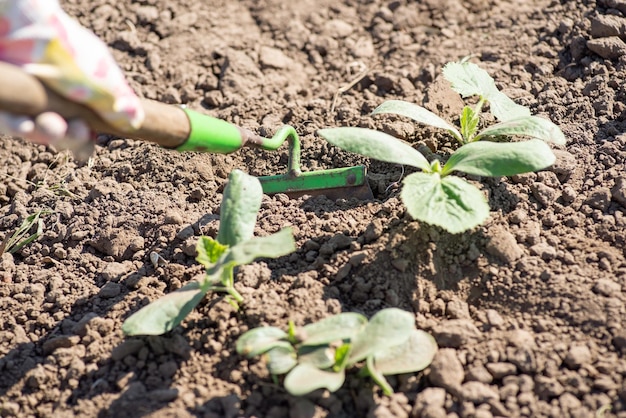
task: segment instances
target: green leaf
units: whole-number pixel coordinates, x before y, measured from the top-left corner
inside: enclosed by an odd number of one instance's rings
[[[373,363],[374,368],[379,372],[385,375],[390,375],[420,371],[424,369],[430,365],[436,353],[438,348],[434,338],[429,334],[421,330],[413,329],[410,334],[410,337],[402,344],[392,347],[385,351],[374,354]]]
[[[510,120],[493,125],[483,130],[479,134],[474,140],[477,140],[485,136],[503,136],[520,135],[543,140],[544,141],[560,145],[565,145],[566,139],[561,129],[550,120],[536,116],[527,116]]]
[[[374,130],[363,128],[343,127],[318,130],[318,134],[324,138],[330,143],[344,150],[360,154],[372,158],[386,162],[416,167],[426,171],[430,171],[430,165],[423,155],[408,144],[388,134]]]
[[[220,214],[220,225],[217,237],[217,242],[231,247],[243,241],[250,239],[253,235],[257,214],[260,208],[263,193],[261,184],[257,178],[249,175],[239,170],[233,170],[229,176],[229,181],[225,189],[221,205]]]
[[[198,241],[196,246],[196,250],[197,254],[196,260],[206,268],[208,268],[215,264],[226,250],[227,250],[228,246],[221,244],[217,241],[210,237],[205,236],[201,236]]]
[[[309,324],[301,328],[303,336],[302,345],[307,345],[314,346],[352,338],[357,333],[367,324],[367,317],[357,313],[347,312],[326,318],[316,323]]]
[[[554,164],[556,158],[550,148],[544,141],[536,139],[512,143],[498,143],[486,141],[472,142],[461,147],[449,158],[442,171],[444,176],[456,170],[470,174],[484,176],[509,176],[544,169]]]
[[[492,77],[484,70],[474,63],[466,62],[452,62],[445,65],[443,70],[443,74],[446,79],[451,82],[453,89],[464,97],[468,97],[477,95],[487,100],[490,104],[492,114],[499,120],[504,121],[525,116],[530,116],[530,110],[523,106],[517,104],[503,93],[498,90]]]
[[[239,354],[247,356],[249,358],[262,354],[281,343],[286,343],[287,333],[276,327],[268,327],[261,327],[250,330],[240,336],[236,344],[236,349]]]
[[[228,266],[242,265],[250,263],[258,258],[276,258],[293,252],[296,249],[291,227],[282,229],[278,232],[268,236],[262,237],[254,237],[229,248],[215,266],[208,271],[212,273],[216,269]]]
[[[463,143],[463,138],[461,134],[454,125],[446,121],[434,113],[420,106],[409,102],[398,100],[390,100],[383,103],[372,112],[372,115],[385,113],[390,114],[394,114],[410,118],[417,122],[449,131],[459,142]]]
[[[269,372],[274,375],[284,374],[287,373],[297,365],[297,362],[294,348],[288,344],[275,347],[266,352],[267,360],[268,361],[267,366]]]
[[[452,176],[441,177],[437,174],[413,173],[405,178],[403,188],[401,192],[401,198],[409,213],[413,218],[430,224],[439,226],[454,234],[466,231],[484,222],[489,214],[489,207],[485,198],[480,190],[458,177]]]
[[[344,343],[338,347],[335,351],[335,363],[332,369],[336,372],[343,369],[347,366],[349,358],[351,347],[351,343]]]
[[[306,363],[311,364],[320,369],[326,369],[332,367],[335,363],[335,352],[329,345],[325,344],[326,345],[310,346],[303,346],[298,349],[298,362],[302,364]]]
[[[127,336],[142,335],[160,335],[171,330],[182,322],[182,321],[195,307],[203,298],[207,292],[196,282],[192,282],[179,289],[149,304],[138,311],[125,320],[122,326],[122,330]]]
[[[375,353],[386,350],[388,348],[402,343],[409,338],[410,331],[414,328],[415,319],[411,313],[395,308],[387,308],[376,313],[370,320],[366,327],[352,339],[352,349],[350,353],[348,364],[353,364]]]
[[[345,374],[343,370],[339,372],[333,372],[321,370],[310,364],[299,364],[290,371],[285,378],[284,383],[285,388],[291,395],[300,396],[307,394],[315,390],[323,388],[327,389],[333,393],[342,386],[345,379]]]
[[[465,142],[471,141],[475,135],[479,120],[479,118],[474,110],[469,106],[465,106],[462,113],[460,121],[461,125],[461,131]]]

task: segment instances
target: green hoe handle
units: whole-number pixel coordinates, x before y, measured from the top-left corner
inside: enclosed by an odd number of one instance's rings
[[[264,138],[227,122],[195,111],[161,103],[143,98],[141,102],[145,112],[145,119],[141,127],[135,129],[121,130],[108,124],[89,108],[68,100],[45,86],[37,79],[13,65],[0,62],[0,110],[34,117],[46,111],[54,111],[68,119],[81,118],[96,132],[111,134],[121,137],[143,140],[155,143],[167,148],[172,148],[182,151],[198,151],[222,153],[230,153],[238,150],[244,146],[250,146],[274,151],[287,139],[290,143],[290,169],[299,171],[300,142],[297,135],[292,127],[283,127],[273,138]]]

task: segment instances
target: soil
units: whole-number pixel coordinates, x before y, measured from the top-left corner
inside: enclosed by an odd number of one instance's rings
[[[203,272],[194,258],[194,243],[200,235],[215,236],[219,223],[219,204],[229,171],[238,167],[256,176],[284,172],[287,153],[244,150],[228,155],[178,153],[139,141],[100,136],[92,164],[78,165],[70,155],[4,136],[0,142],[0,238],[12,233],[28,215],[44,208],[42,237],[13,255],[3,254],[0,263],[0,416],[39,417],[451,417],[626,417],[626,147],[626,2],[622,0],[484,0],[358,1],[348,0],[134,1],[64,0],[65,9],[106,41],[139,95],[168,103],[182,104],[269,136],[285,123],[295,125],[303,140],[302,163],[306,171],[366,163],[375,200],[264,197],[255,234],[264,236],[291,224],[298,244],[297,252],[276,260],[261,260],[238,269],[236,286],[247,302],[239,313],[218,295],[210,295],[181,326],[161,337],[123,337],[122,320],[149,302],[174,290]],[[458,236],[410,219],[400,201],[397,183],[405,169],[338,151],[315,134],[318,129],[333,126],[362,126],[384,130],[445,158],[452,144],[449,137],[401,118],[369,117],[369,112],[386,99],[401,99],[426,105],[453,121],[462,102],[440,80],[442,65],[467,56],[487,70],[507,95],[557,123],[568,137],[568,146],[557,148],[558,162],[546,171],[508,178],[470,179],[488,195],[492,212],[487,224]],[[350,374],[344,386],[334,394],[322,390],[301,398],[291,397],[270,378],[261,359],[247,360],[234,352],[236,338],[248,329],[263,325],[286,326],[290,318],[299,326],[346,310],[370,315],[388,306],[414,312],[417,326],[433,334],[441,347],[432,365],[423,372],[389,378],[396,394],[386,398],[374,384]],[[167,262],[154,266],[149,255],[155,251]]]

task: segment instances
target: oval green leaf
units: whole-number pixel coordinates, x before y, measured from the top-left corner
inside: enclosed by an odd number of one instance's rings
[[[236,350],[239,354],[244,355],[250,358],[264,353],[270,349],[282,343],[286,343],[287,333],[276,327],[267,327],[254,328],[241,335],[237,341],[236,346]]]
[[[382,132],[370,129],[351,127],[340,127],[319,130],[318,134],[332,144],[344,150],[360,154],[364,156],[391,163],[413,166],[426,171],[430,171],[430,165],[423,155],[408,144],[392,136]]]
[[[278,232],[268,236],[262,237],[254,237],[238,244],[228,249],[224,256],[213,268],[214,269],[231,266],[248,264],[258,258],[276,258],[293,252],[296,248],[291,228],[284,228]]]
[[[346,313],[342,313],[302,327],[303,337],[302,345],[315,346],[352,338],[355,335],[367,325],[367,318],[361,314],[350,312]]]
[[[343,370],[337,372],[333,372],[321,370],[310,364],[304,364],[299,364],[290,371],[285,378],[284,383],[285,389],[291,394],[295,396],[301,396],[309,393],[315,390],[323,388],[327,389],[333,393],[342,386],[345,379],[345,374]]]
[[[182,322],[182,321],[195,307],[203,298],[207,294],[205,290],[201,288],[197,282],[192,282],[173,292],[155,301],[144,307],[126,319],[122,325],[122,330],[124,334],[129,336],[140,335],[160,335],[171,330]]]
[[[438,349],[435,339],[429,334],[424,331],[413,329],[409,338],[402,344],[392,347],[385,351],[374,354],[373,365],[376,370],[384,375],[390,375],[420,371],[424,369],[430,365]]]
[[[485,198],[480,190],[458,177],[448,176],[441,178],[438,174],[414,173],[404,178],[401,199],[406,207],[408,212],[413,218],[430,224],[439,226],[451,233],[455,234],[463,232],[483,223],[489,215],[489,207]]]
[[[198,241],[196,245],[196,254],[197,252],[196,260],[206,268],[213,266],[219,259],[226,250],[227,250],[228,246],[222,244],[210,237],[205,236],[201,236]]]
[[[274,375],[284,374],[287,373],[297,365],[297,362],[294,348],[288,344],[275,347],[266,352],[267,360],[267,367],[269,372]]]
[[[365,328],[356,335],[352,341],[352,348],[349,356],[348,365],[358,362],[373,354],[383,351],[390,347],[403,343],[409,336],[410,331],[414,329],[415,319],[411,313],[395,308],[388,308],[380,311],[373,316]]]
[[[320,345],[318,346],[301,346],[298,350],[298,362],[302,364],[307,363],[312,365],[319,369],[326,369],[332,367],[335,363],[335,351],[327,345]]]
[[[260,208],[263,193],[261,184],[257,178],[249,175],[239,170],[233,170],[229,176],[229,181],[225,189],[220,209],[220,225],[217,237],[217,242],[231,247],[252,237],[256,222],[257,214]]]
[[[485,129],[478,134],[475,139],[476,140],[486,136],[509,136],[516,135],[525,136],[538,139],[559,145],[565,145],[566,139],[561,129],[554,123],[547,119],[536,116],[528,116],[510,120],[493,125]]]
[[[449,131],[459,142],[463,143],[463,139],[461,134],[454,125],[446,121],[434,113],[422,107],[412,103],[400,100],[390,100],[383,103],[372,112],[372,115],[381,114],[394,114],[410,118],[417,122]]]
[[[472,142],[461,147],[450,157],[444,166],[442,172],[445,175],[455,171],[459,171],[474,175],[487,176],[508,176],[545,169],[555,163],[556,158],[549,146],[544,141],[536,139],[513,143],[499,143],[487,141]]]
[[[453,90],[465,97],[469,97],[475,95],[480,96],[489,102],[491,113],[499,120],[503,121],[526,116],[530,116],[530,110],[523,106],[517,104],[511,99],[503,93],[498,90],[494,80],[486,71],[474,63],[466,62],[453,62],[446,64],[443,70],[443,74],[446,79],[451,82]]]

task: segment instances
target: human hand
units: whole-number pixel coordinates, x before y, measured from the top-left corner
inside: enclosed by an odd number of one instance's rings
[[[63,12],[56,0],[18,0],[9,2],[0,2],[0,60],[16,65],[38,78],[51,89],[67,98],[90,108],[110,125],[121,130],[131,130],[140,127],[144,117],[140,101],[127,83],[122,72],[115,62],[106,45],[93,34]],[[9,134],[25,137],[33,142],[52,145],[58,148],[76,149],[89,142],[92,135],[86,123],[78,120],[66,121],[57,113],[46,112],[32,118],[21,115],[0,112],[0,129]]]

